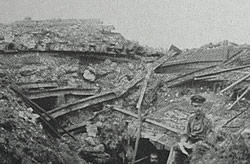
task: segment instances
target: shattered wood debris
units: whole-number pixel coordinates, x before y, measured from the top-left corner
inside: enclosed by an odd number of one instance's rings
[[[243,69],[249,67],[250,67],[250,65],[243,65],[245,66],[234,67],[236,68],[231,68],[220,70],[216,72],[211,73],[207,73],[200,75],[199,75],[194,78],[198,78],[211,76],[216,75],[222,73],[224,73],[237,70]]]
[[[215,44],[211,43],[199,48],[182,50],[173,45],[167,51],[144,47],[135,42],[127,40],[120,34],[112,31],[114,27],[104,25],[100,20],[56,20],[34,21],[29,19],[5,25],[0,25],[0,68],[1,84],[16,84],[23,92],[23,99],[13,96],[13,102],[24,105],[28,103],[31,108],[27,109],[9,107],[10,96],[5,95],[11,91],[0,92],[0,108],[9,110],[0,110],[1,116],[0,128],[1,132],[0,147],[4,148],[0,155],[10,152],[18,153],[12,150],[19,147],[11,145],[6,149],[6,145],[11,144],[14,139],[7,142],[6,138],[10,136],[16,125],[21,126],[21,130],[35,129],[30,136],[35,135],[34,131],[40,128],[36,120],[37,116],[33,112],[38,113],[47,126],[60,138],[61,146],[66,147],[63,143],[69,141],[68,135],[77,139],[74,150],[90,163],[118,163],[109,160],[117,159],[113,152],[117,152],[122,140],[129,136],[135,139],[136,131],[141,128],[141,137],[148,138],[156,145],[162,145],[168,150],[176,143],[180,134],[184,133],[187,120],[192,113],[189,97],[195,94],[202,94],[207,100],[204,106],[208,115],[214,122],[216,135],[212,143],[216,149],[211,148],[207,153],[201,155],[202,145],[198,145],[198,150],[190,157],[191,163],[205,163],[212,161],[226,163],[230,160],[243,162],[249,159],[245,152],[249,153],[250,145],[245,146],[231,136],[243,137],[244,142],[248,143],[249,125],[247,121],[250,116],[248,108],[249,104],[249,97],[250,45],[239,45],[226,41]],[[47,112],[33,103],[29,99],[39,102],[39,105],[50,106]],[[32,146],[37,145],[31,139],[23,137],[16,133],[25,146],[24,140],[32,142]],[[23,121],[10,120],[13,116]],[[26,149],[24,154],[32,154],[33,150],[26,153]],[[138,126],[140,122],[144,122],[140,128]],[[140,93],[139,85],[143,88]],[[73,136],[67,131],[74,132]],[[43,143],[44,139],[37,141]],[[142,118],[137,122],[142,113]],[[72,161],[63,163],[72,163]]]
[[[141,107],[142,103],[147,87],[150,76],[153,70],[152,71],[152,67],[149,67],[147,70],[147,72],[144,79],[142,89],[141,87],[140,95],[138,101],[136,105],[136,108],[138,112],[138,119],[139,123],[138,127],[137,136],[135,144],[135,149],[133,157],[132,163],[135,163],[136,159],[136,156],[137,154],[139,141],[141,137],[142,121],[142,114]]]
[[[25,95],[30,99],[35,99],[49,97],[64,95],[70,95],[87,96],[92,96],[96,94],[97,92],[97,90],[95,89],[86,88],[88,89],[80,88],[76,88],[68,87],[58,88],[60,87],[53,89],[47,89],[36,91],[32,91],[24,92]]]
[[[42,120],[52,131],[56,136],[60,138],[61,136],[57,130],[49,121],[50,120],[52,120],[56,127],[61,129],[62,130],[71,137],[75,140],[76,140],[76,138],[70,134],[70,133],[60,126],[54,118],[49,115],[46,111],[36,104],[23,95],[18,89],[11,86],[11,89],[17,93],[21,98],[37,112]]]
[[[231,110],[236,103],[237,103],[249,92],[250,88],[250,87],[247,87],[245,90],[236,100],[228,109],[229,110]]]
[[[113,90],[113,91],[106,92],[83,99],[77,101],[69,104],[67,104],[58,108],[54,109],[49,112],[54,118],[67,114],[67,113],[81,109],[83,109],[93,105],[101,103],[115,99],[121,96],[129,90],[127,89],[129,89],[135,85],[143,79],[143,74],[139,74],[138,76],[126,85]]]
[[[241,115],[245,112],[249,110],[249,108],[248,108],[244,110],[243,110],[238,114],[233,117],[226,122],[222,127],[226,127],[226,125],[227,125],[235,119]]]
[[[245,80],[250,77],[250,74],[247,74],[247,75],[238,80],[227,87],[220,92],[222,93],[235,86]]]
[[[105,109],[102,110],[97,112],[95,112],[93,116],[89,118],[85,121],[79,124],[73,125],[71,126],[66,128],[66,130],[70,132],[73,131],[77,130],[77,129],[85,127],[88,123],[88,121],[90,121],[100,114],[103,114],[101,113],[108,111]]]
[[[81,109],[83,109],[96,104],[101,103],[115,99],[123,95],[131,88],[141,81],[144,77],[145,72],[140,74],[135,77],[135,78],[125,85],[117,88],[112,91],[105,92],[100,94],[89,97],[88,98],[79,100],[70,104],[67,104],[58,108],[54,109],[49,112],[54,118],[67,114],[67,113]],[[171,54],[162,57],[156,61],[150,66],[152,71],[159,67],[162,64],[176,54],[177,53],[169,53]]]
[[[158,126],[165,129],[173,132],[178,134],[182,132],[183,131],[180,131],[171,127],[158,122],[150,119],[149,118],[145,118],[145,120],[143,117],[143,122],[149,123],[153,125]],[[133,117],[138,119],[139,118],[137,114],[131,112],[123,109],[120,109],[114,106],[109,106],[111,110],[112,108],[113,110],[118,111],[125,114]]]
[[[22,103],[21,104],[19,99],[14,92],[7,87],[0,85],[1,89],[0,98],[0,115],[1,119],[0,126],[0,134],[1,138],[0,143],[1,147],[0,156],[1,163],[6,163],[6,164],[22,162],[20,163],[39,163],[43,164],[48,163],[67,163],[86,164],[85,160],[81,159],[76,152],[75,143],[69,137],[67,140],[60,139],[55,138],[48,134],[45,130],[46,125],[42,124],[36,120],[37,121],[33,121],[26,117],[29,116],[34,117],[36,114],[31,111],[35,111]]]
[[[212,66],[211,66],[200,69],[184,74],[180,76],[178,76],[175,78],[165,81],[165,83],[166,83],[168,87],[173,87],[178,85],[189,81],[195,79],[196,74],[199,73],[208,69],[208,70],[217,66],[218,65],[214,65]]]
[[[29,82],[25,83],[21,82],[16,84],[22,88],[27,89],[31,89],[46,88],[54,88],[58,87],[58,85],[56,81],[50,81],[52,82],[46,81],[48,82]]]

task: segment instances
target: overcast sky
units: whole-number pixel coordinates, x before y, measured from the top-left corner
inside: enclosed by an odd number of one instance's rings
[[[140,44],[156,47],[168,48],[171,43],[181,48],[194,48],[212,42],[218,42],[223,40],[227,40],[235,42],[239,44],[250,43],[250,0],[0,0],[0,22],[6,23],[22,19],[29,16],[33,19],[69,18],[99,18],[108,24],[113,24],[120,33],[128,39],[139,41]]]

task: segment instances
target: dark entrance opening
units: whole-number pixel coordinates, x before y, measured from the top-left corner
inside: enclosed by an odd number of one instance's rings
[[[136,158],[137,164],[149,164],[153,162],[150,162],[150,156],[153,154],[157,154],[158,163],[156,164],[166,164],[170,151],[165,149],[165,146],[163,145],[157,144],[157,145],[151,142],[150,139],[146,138],[140,138],[139,142],[138,147]],[[135,150],[135,140],[131,140],[133,141],[130,141],[129,145],[125,145],[125,150],[127,150],[126,155],[125,155],[127,158],[125,164],[130,163],[132,159],[132,154],[133,156],[134,152],[130,152]]]
[[[47,97],[45,98],[33,99],[33,101],[45,110],[47,111],[51,110],[56,107],[57,103],[57,97]]]
[[[8,43],[7,50],[11,51],[14,50],[15,50],[15,44],[11,43],[9,45]]]

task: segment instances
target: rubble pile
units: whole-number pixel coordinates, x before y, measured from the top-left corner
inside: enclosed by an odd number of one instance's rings
[[[77,20],[73,19],[63,20],[59,19],[39,21],[28,19],[21,21],[17,21],[10,24],[2,25],[0,32],[1,39],[0,50],[5,52],[16,51],[39,51],[41,52],[48,51],[80,52],[105,53],[112,55],[116,55],[116,54],[133,57],[135,54],[140,55],[146,55],[154,53],[156,54],[161,52],[157,50],[140,46],[137,42],[128,41],[119,33],[113,32],[115,28],[111,25],[104,25],[102,21],[96,19],[82,20]]]
[[[40,123],[38,123],[37,115],[33,113],[31,108],[27,107],[11,90],[1,85],[1,96],[0,100],[1,106],[0,114],[1,120],[0,124],[1,136],[1,141],[0,145],[1,149],[0,154],[1,163],[5,164],[14,163],[21,163],[25,164],[32,163],[62,163],[60,164],[69,163],[84,164],[86,162],[78,156],[75,152],[77,148],[71,140],[67,139],[58,141],[60,140],[54,138],[44,131],[44,126]]]
[[[228,134],[224,131],[225,132],[220,132],[214,142],[216,143],[214,147],[209,149],[203,145],[198,145],[196,149],[195,151],[194,149],[194,155],[191,160],[191,163],[204,163],[208,164],[217,163],[234,163],[238,164],[243,163],[249,163],[248,154],[248,149],[241,134]]]
[[[159,151],[169,151],[178,141],[185,130],[188,119],[194,112],[190,103],[190,96],[198,94],[206,98],[204,106],[207,115],[214,123],[213,136],[208,136],[209,147],[198,143],[190,159],[191,163],[249,163],[249,126],[247,120],[250,114],[248,110],[249,104],[249,46],[224,41],[217,44],[209,44],[192,50],[181,50],[172,45],[167,52],[163,51],[158,52],[147,47],[142,47],[137,43],[126,40],[121,34],[114,32],[113,26],[108,26],[97,20],[51,20],[37,21],[29,19],[6,25],[1,25],[1,35],[0,72],[2,91],[0,96],[1,110],[1,135],[0,152],[3,163],[14,163],[18,161],[24,163],[75,163],[86,163],[84,160],[90,163],[123,163],[129,153],[133,155],[135,144],[129,145],[131,139],[133,144],[138,136],[137,131],[141,130],[141,138],[148,138]],[[14,85],[22,92],[23,96],[15,95],[11,89]],[[35,105],[29,104],[30,101],[38,104],[40,108]],[[139,117],[143,123],[140,127]],[[127,152],[128,146],[132,152]],[[56,126],[57,122],[61,127]],[[139,101],[142,96],[142,102]]]

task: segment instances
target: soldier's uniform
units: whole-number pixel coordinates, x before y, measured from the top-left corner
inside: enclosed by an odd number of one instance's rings
[[[190,117],[188,121],[187,130],[187,134],[188,134],[190,138],[189,139],[194,143],[200,140],[204,140],[212,128],[212,125],[211,120],[210,120],[202,113],[197,116],[196,114]]]
[[[186,142],[193,144],[199,141],[204,140],[212,128],[212,122],[207,118],[203,112],[199,110],[195,114],[189,118],[187,125],[187,134],[185,135],[186,137]],[[189,157],[184,153],[183,152],[180,147],[180,144],[176,144],[176,145],[172,147],[170,152],[169,157],[167,164],[189,164]],[[204,97],[197,95],[191,97],[191,104],[200,104],[204,103],[206,99]],[[185,151],[189,154],[193,153],[192,152],[192,148],[185,148],[184,146]]]

